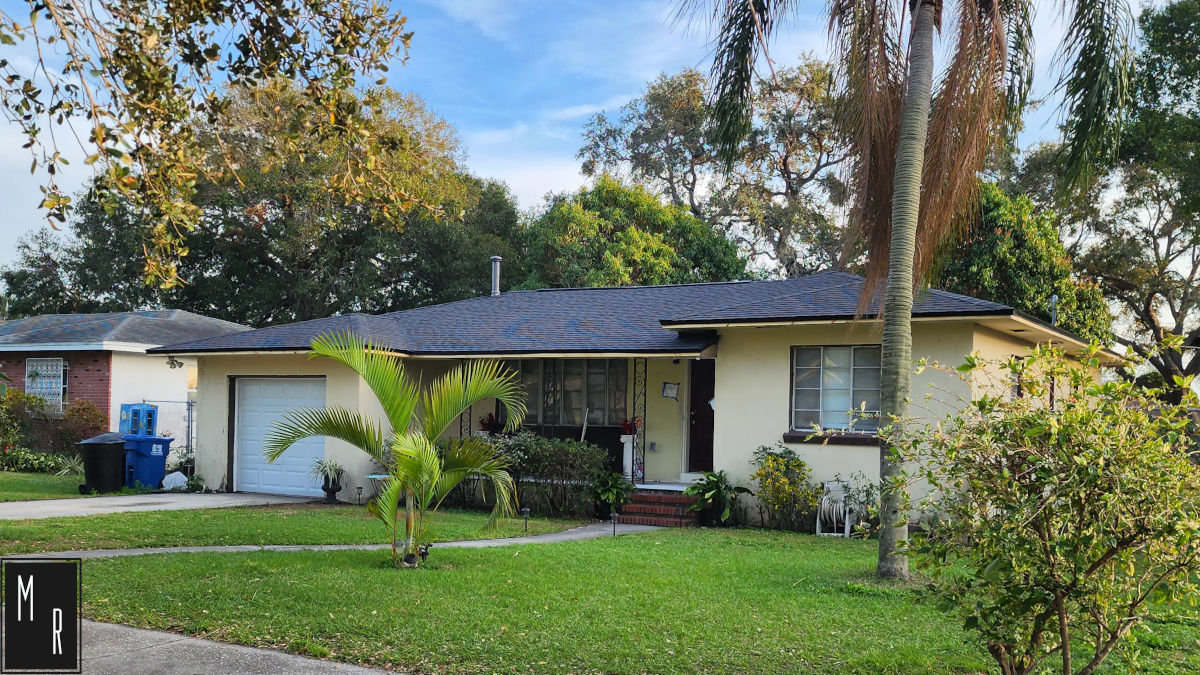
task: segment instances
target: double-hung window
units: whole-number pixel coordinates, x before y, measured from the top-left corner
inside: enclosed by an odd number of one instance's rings
[[[791,429],[800,431],[817,429],[847,431],[873,432],[878,429],[880,401],[880,346],[798,346],[792,348],[792,376]]]
[[[25,393],[36,396],[44,400],[48,411],[61,412],[66,396],[66,388],[67,380],[65,376],[64,361],[60,358],[27,358],[26,366]]]

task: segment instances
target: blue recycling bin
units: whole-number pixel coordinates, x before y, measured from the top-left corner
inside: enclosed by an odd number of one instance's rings
[[[165,464],[172,438],[149,435],[127,434],[123,436],[125,443],[125,466],[126,486],[131,488],[144,487],[155,489],[159,487],[165,475]]]

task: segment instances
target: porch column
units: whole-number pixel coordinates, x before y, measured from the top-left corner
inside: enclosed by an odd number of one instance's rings
[[[634,358],[634,393],[633,405],[634,437],[631,480],[636,483],[645,479],[646,438],[645,434],[646,404],[647,359],[643,358]]]

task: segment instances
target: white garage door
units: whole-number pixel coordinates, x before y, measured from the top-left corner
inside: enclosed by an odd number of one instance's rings
[[[309,475],[313,460],[324,456],[325,439],[321,438],[306,439],[293,445],[274,463],[268,463],[263,456],[263,441],[271,426],[288,411],[301,407],[319,408],[325,406],[325,382],[323,378],[238,378],[236,392],[234,489],[240,491],[305,496],[322,496],[319,483]]]

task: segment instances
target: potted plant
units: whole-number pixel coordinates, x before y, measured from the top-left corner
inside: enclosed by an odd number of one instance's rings
[[[608,518],[621,506],[629,502],[635,485],[625,480],[621,474],[613,471],[601,471],[595,478],[592,489],[593,497],[597,507],[597,517]],[[602,505],[608,505],[606,510]]]
[[[703,525],[721,526],[731,517],[733,507],[741,494],[752,494],[750,490],[742,486],[734,485],[730,482],[725,470],[714,472],[706,472],[703,478],[684,489],[684,494],[698,497],[697,501],[690,505],[688,510],[697,513]]]
[[[341,480],[345,472],[341,464],[333,460],[320,458],[313,461],[310,472],[313,477],[322,480],[322,489],[325,494],[324,504],[338,504],[336,496],[342,490]]]

